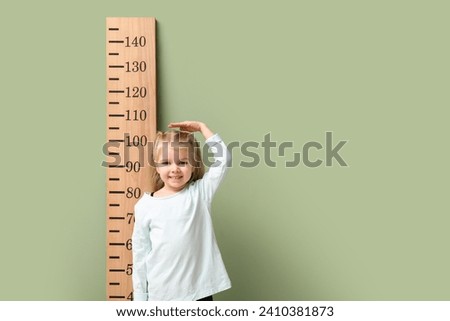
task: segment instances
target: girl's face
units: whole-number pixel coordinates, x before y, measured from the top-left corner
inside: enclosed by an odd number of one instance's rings
[[[181,191],[192,176],[193,168],[189,160],[188,148],[163,148],[157,163],[156,170],[164,183],[164,188],[170,191],[176,192]]]

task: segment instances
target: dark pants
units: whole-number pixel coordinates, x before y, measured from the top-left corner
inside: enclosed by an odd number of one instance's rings
[[[201,299],[197,300],[198,301],[213,301],[213,296],[211,295],[212,296],[205,297]]]

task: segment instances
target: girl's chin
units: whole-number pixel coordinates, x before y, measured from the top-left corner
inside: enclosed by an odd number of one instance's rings
[[[177,181],[170,181],[170,180],[167,182],[165,182],[165,185],[169,188],[173,190],[180,190],[184,188],[187,182]]]

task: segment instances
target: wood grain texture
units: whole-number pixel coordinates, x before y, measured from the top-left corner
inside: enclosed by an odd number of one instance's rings
[[[145,191],[150,191],[150,166],[148,160],[148,148],[154,140],[156,131],[156,19],[148,17],[144,18],[114,18],[106,18],[106,77],[107,89],[106,114],[108,148],[107,153],[107,207],[106,211],[107,239],[106,250],[107,300],[130,300],[132,296],[132,263],[131,238],[134,220],[134,205]]]

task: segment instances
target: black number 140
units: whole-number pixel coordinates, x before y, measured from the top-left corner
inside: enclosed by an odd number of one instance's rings
[[[127,37],[125,38],[126,42],[126,47],[144,47],[146,44],[146,37],[144,36],[139,36],[141,37],[135,36],[137,37],[131,37],[133,38]]]

